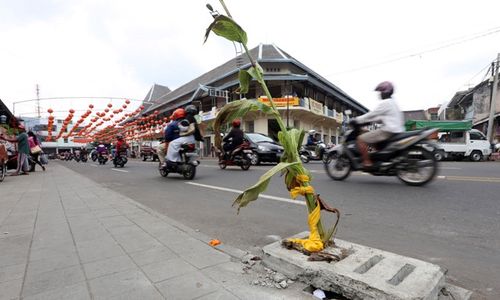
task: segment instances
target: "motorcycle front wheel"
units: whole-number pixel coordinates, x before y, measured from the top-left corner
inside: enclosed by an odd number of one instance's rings
[[[421,186],[431,181],[436,175],[438,167],[437,161],[433,153],[421,147],[412,147],[403,153],[404,160],[399,164],[396,176],[403,182],[408,185],[415,186]]]
[[[251,164],[251,160],[249,159],[243,159],[243,161],[241,167],[242,170],[248,170],[250,168]]]
[[[195,177],[196,171],[196,167],[190,164],[189,164],[185,166],[184,165],[184,169],[182,174],[185,179],[191,180]]]
[[[339,155],[336,153],[328,153],[330,154],[324,153],[327,158],[324,162],[324,167],[326,172],[330,178],[334,180],[339,181],[343,180],[349,176],[351,172],[351,163],[348,157],[344,155]]]

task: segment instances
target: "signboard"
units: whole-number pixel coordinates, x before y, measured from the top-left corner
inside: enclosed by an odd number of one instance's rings
[[[216,111],[214,110],[210,110],[212,111],[204,112],[202,113],[201,116],[202,121],[205,121],[213,119],[216,117]]]
[[[323,104],[317,101],[310,98],[309,97],[310,108],[311,112],[312,112],[319,115],[323,115]]]
[[[272,97],[274,98],[272,99],[276,107],[286,107],[288,102],[289,107],[290,106],[298,106],[299,104],[299,98],[297,97],[288,97],[276,98]],[[270,105],[270,103],[267,97],[263,96],[262,96],[258,98],[258,101],[268,105]]]

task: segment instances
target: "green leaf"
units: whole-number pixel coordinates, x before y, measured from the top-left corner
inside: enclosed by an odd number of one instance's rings
[[[247,44],[247,35],[245,31],[232,19],[228,17],[223,15],[218,15],[206,30],[205,38],[204,42],[206,42],[211,31],[218,35],[223,37],[231,41],[241,43],[245,45]]]
[[[266,190],[272,176],[281,171],[289,167],[299,164],[299,162],[287,163],[282,162],[277,165],[268,171],[260,177],[258,182],[251,187],[246,190],[235,199],[233,206],[238,204],[238,214],[241,207],[245,207],[249,203],[257,199],[260,193]]]
[[[248,93],[250,82],[252,77],[251,76],[246,70],[240,70],[239,73],[240,89],[240,93],[244,94]]]
[[[242,100],[237,100],[224,105],[222,109],[218,113],[214,123],[215,146],[220,149],[221,145],[220,128],[223,124],[228,123],[237,118],[241,118],[246,115],[250,111],[261,111],[267,114],[273,110],[270,107],[263,103],[255,100],[250,100],[244,99]]]
[[[252,77],[253,78],[261,84],[265,84],[263,76],[263,70],[261,66],[257,63],[254,64],[256,64],[256,68],[252,67],[248,70],[248,72]]]

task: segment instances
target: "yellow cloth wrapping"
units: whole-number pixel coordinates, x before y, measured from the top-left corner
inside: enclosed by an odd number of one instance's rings
[[[309,182],[309,177],[307,175],[303,174],[300,174],[295,177],[298,182],[303,182],[301,183]]]
[[[301,244],[307,251],[312,252],[317,252],[323,250],[324,246],[322,241],[318,230],[317,225],[320,219],[320,213],[321,209],[319,203],[314,210],[310,213],[308,217],[308,221],[310,232],[309,239],[288,239],[293,243]]]
[[[291,190],[290,193],[292,199],[297,199],[295,198],[299,195],[311,194],[314,194],[314,188],[311,186],[304,187],[300,186],[298,187],[296,187]]]

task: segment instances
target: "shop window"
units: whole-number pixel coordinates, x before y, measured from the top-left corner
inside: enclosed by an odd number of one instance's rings
[[[245,131],[248,132],[254,132],[254,121],[248,121],[250,122],[246,122],[245,127]]]

